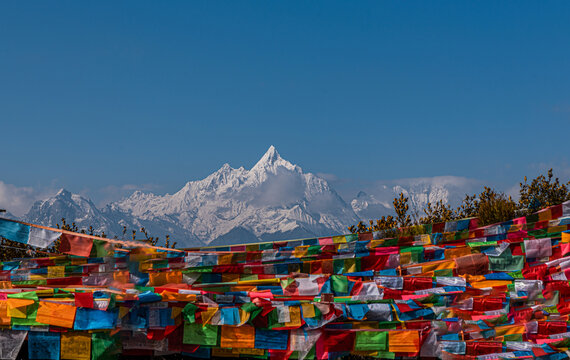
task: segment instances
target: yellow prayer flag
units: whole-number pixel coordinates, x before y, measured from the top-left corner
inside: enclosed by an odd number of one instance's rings
[[[218,254],[218,265],[225,265],[232,264],[233,254],[234,253],[230,253],[228,254]]]
[[[65,277],[65,266],[48,266],[47,269],[47,277],[50,278],[61,278]]]
[[[336,244],[342,243],[346,243],[346,237],[344,236],[333,236],[333,243]]]
[[[302,304],[303,317],[306,318],[312,318],[316,316],[315,311],[313,304],[305,303]]]
[[[90,360],[91,356],[91,334],[87,333],[76,333],[71,332],[67,333],[61,333],[61,360]]]
[[[411,252],[402,252],[404,253],[400,253],[400,263],[401,265],[405,265],[411,263]]]
[[[303,246],[297,246],[293,251],[293,256],[299,258],[306,256],[306,255],[308,251],[309,245],[305,245]]]
[[[301,325],[301,311],[300,307],[296,306],[290,306],[289,308],[290,322],[285,323],[285,327],[300,327]]]

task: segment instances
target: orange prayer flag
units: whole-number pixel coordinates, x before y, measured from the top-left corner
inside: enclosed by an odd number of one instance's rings
[[[166,283],[169,284],[179,284],[183,282],[183,276],[181,271],[167,271],[166,274]]]
[[[37,312],[36,321],[44,324],[58,326],[68,328],[73,328],[74,321],[77,308],[75,306],[63,304],[41,301]]]
[[[420,342],[419,335],[418,331],[412,330],[407,330],[405,331],[390,331],[388,334],[388,338],[389,352],[399,352],[412,353],[419,352],[420,348]]]
[[[10,325],[11,323],[11,318],[8,313],[8,306],[7,301],[0,301],[0,325]]]
[[[59,251],[62,253],[86,257],[90,255],[93,244],[93,240],[88,237],[78,236],[74,236],[66,234],[62,234],[60,242]]]
[[[247,325],[239,326],[240,327],[223,325],[221,327],[221,337],[220,346],[223,348],[254,348],[255,344],[255,328],[251,326]]]
[[[524,334],[525,332],[525,325],[523,324],[517,325],[519,324],[514,324],[516,325],[499,326],[495,327],[496,335],[495,334],[496,337],[501,336],[517,334]]]
[[[182,273],[179,271],[164,271],[160,272],[149,272],[149,281],[148,286],[153,286],[155,287],[170,284],[182,283]]]
[[[168,291],[164,291],[160,293],[161,297],[162,295],[163,301],[181,301],[186,302],[195,301],[196,299],[196,295],[194,294],[181,294],[174,292]]]
[[[480,281],[471,283],[471,286],[476,289],[492,288],[495,287],[506,286],[512,284],[512,281],[502,280],[486,280],[484,281]]]
[[[445,249],[444,251],[444,255],[445,259],[453,259],[471,254],[471,248],[468,246],[460,246],[460,247]]]
[[[35,301],[31,299],[10,298],[6,300],[8,313],[8,316],[16,318],[27,318],[27,306],[34,304]]]
[[[437,270],[441,270],[452,269],[455,267],[455,262],[452,260],[448,260],[444,261],[440,261],[422,264],[422,271],[423,273],[432,272]]]

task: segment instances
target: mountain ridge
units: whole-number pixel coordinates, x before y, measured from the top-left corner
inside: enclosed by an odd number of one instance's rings
[[[291,235],[311,237],[345,232],[346,226],[359,220],[353,210],[325,180],[311,173],[304,173],[301,168],[282,158],[273,145],[249,171],[242,167],[235,169],[227,163],[204,179],[188,182],[176,193],[161,195],[137,191],[130,196],[97,209],[89,199],[61,190],[54,197],[35,203],[25,218],[38,223],[59,221],[62,213],[68,220],[75,219],[78,226],[86,226],[90,217],[97,224],[96,231],[110,233],[122,231],[123,226],[130,228],[144,227],[152,234],[163,236],[168,233],[175,241],[186,246],[204,245],[213,242],[232,242],[228,235],[235,229],[234,233],[241,233],[234,241],[239,243],[243,238],[260,240],[286,238]]]
[[[391,200],[401,191],[410,197],[412,209],[422,209],[426,202],[441,200],[448,202],[463,185],[462,178],[450,177],[405,179],[397,183],[377,183],[374,187],[360,192],[350,202],[346,202],[326,180],[282,158],[274,146],[270,147],[249,171],[243,167],[235,168],[226,163],[211,174],[200,180],[188,181],[177,191],[171,194],[158,195],[150,192],[134,191],[131,195],[97,209],[91,200],[63,189],[48,199],[37,201],[24,217],[26,221],[53,226],[64,217],[69,222],[75,222],[80,229],[93,226],[96,232],[104,232],[110,236],[121,235],[125,226],[128,230],[144,227],[148,233],[163,239],[167,234],[181,246],[201,246],[209,244],[225,244],[277,240],[291,238],[323,236],[346,233],[348,226],[363,220],[378,218],[392,213]]]

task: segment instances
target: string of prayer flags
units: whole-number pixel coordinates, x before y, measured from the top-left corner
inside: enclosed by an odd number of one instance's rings
[[[476,218],[422,226],[423,233],[409,237],[402,228],[400,237],[386,237],[384,232],[377,232],[252,244],[174,250],[94,237],[0,218],[0,237],[39,247],[47,246],[60,237],[60,255],[0,262],[0,359],[13,359],[26,353],[29,359],[110,359],[122,356],[156,357],[177,354],[187,358],[216,357],[313,360],[337,359],[350,354],[378,358],[427,358],[483,360],[505,358],[567,359],[570,341],[570,201],[527,216],[482,227]]]

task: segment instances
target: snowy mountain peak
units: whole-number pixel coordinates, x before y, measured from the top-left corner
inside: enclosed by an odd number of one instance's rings
[[[280,159],[282,159],[280,155],[277,151],[275,147],[276,146],[271,145],[266,152],[262,157],[259,162],[264,162],[270,164],[271,164]]]
[[[273,145],[271,145],[267,151],[255,165],[254,165],[250,171],[259,181],[265,180],[268,174],[277,174],[278,170],[293,171],[298,173],[302,173],[302,169],[298,166],[293,164],[286,160],[282,158]]]
[[[75,222],[79,228],[87,229],[89,226],[93,226],[97,231],[106,231],[104,232],[114,231],[120,229],[119,225],[108,219],[95,206],[91,200],[80,195],[74,194],[64,189],[60,189],[55,195],[46,199],[35,202],[29,211],[23,218],[27,221],[50,226],[54,226],[60,222],[63,217],[69,223]]]
[[[66,198],[67,198],[71,199],[72,193],[67,190],[63,188],[61,188],[55,195],[55,197]]]
[[[103,211],[104,215],[130,227],[144,226],[155,235],[168,234],[180,244],[187,245],[199,243],[234,243],[336,234],[345,232],[347,224],[355,223],[357,218],[351,207],[344,202],[325,180],[311,173],[303,173],[301,168],[282,158],[272,145],[251,170],[241,167],[234,169],[227,163],[204,179],[187,182],[183,188],[171,195],[160,195],[135,193],[130,197],[108,205]]]

